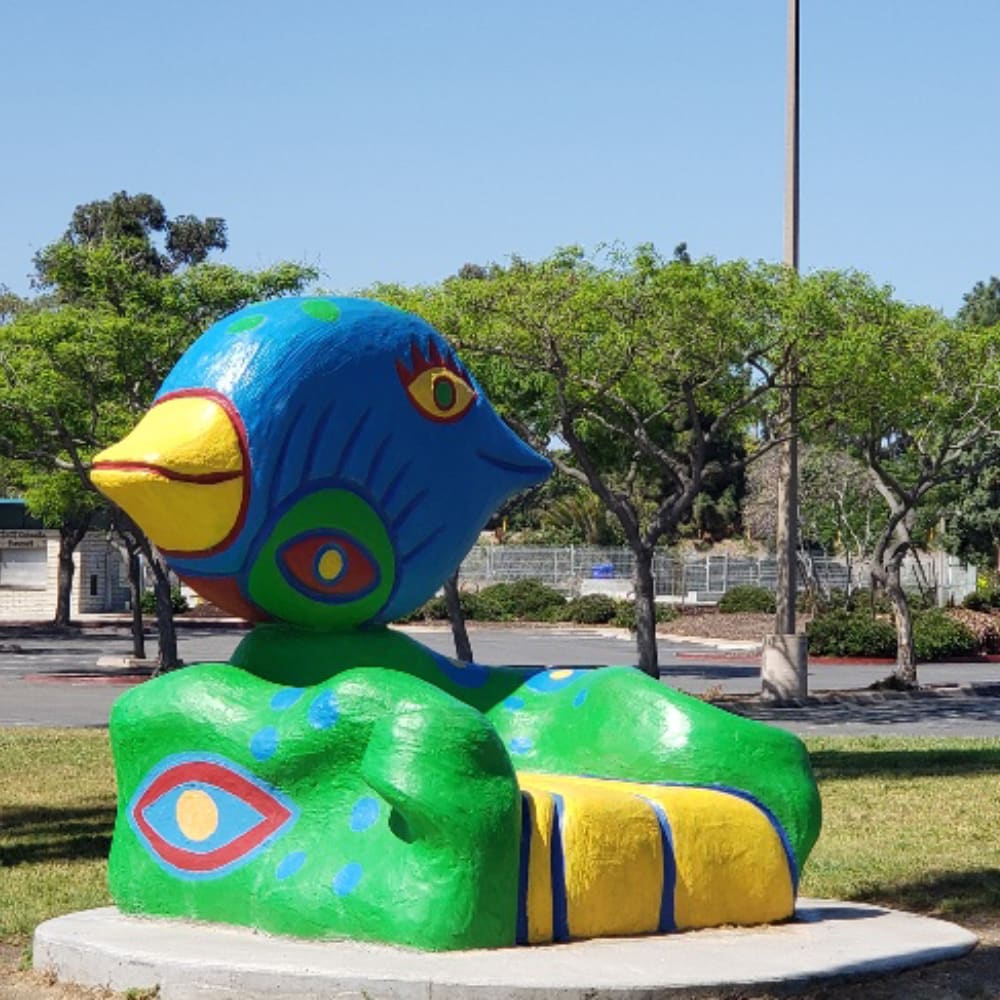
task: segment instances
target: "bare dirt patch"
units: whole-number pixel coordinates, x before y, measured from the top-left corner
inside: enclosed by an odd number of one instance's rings
[[[683,613],[677,618],[658,627],[657,632],[674,636],[760,643],[765,635],[774,631],[775,619],[773,614],[747,612],[721,613],[712,609],[696,613]],[[800,629],[804,628],[805,619],[800,619]]]

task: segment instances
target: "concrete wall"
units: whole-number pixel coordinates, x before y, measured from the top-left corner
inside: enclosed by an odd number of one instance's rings
[[[110,543],[104,533],[93,532],[87,535],[75,553],[76,573],[74,580],[74,613],[94,613],[126,610],[129,598],[127,568],[125,558],[121,550]]]
[[[128,593],[126,564],[119,549],[112,545],[104,532],[92,532],[87,535],[74,554],[75,571],[71,609],[72,615],[126,610]],[[0,622],[22,620],[47,620],[54,616],[57,592],[59,537],[56,531],[24,529],[13,531],[0,531],[0,559],[4,551],[35,551],[44,547],[45,569],[43,583],[34,585],[0,583]]]

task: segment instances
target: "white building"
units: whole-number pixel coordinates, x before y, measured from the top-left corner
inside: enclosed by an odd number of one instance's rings
[[[45,620],[54,618],[57,595],[59,531],[44,529],[38,521],[30,517],[22,500],[0,499],[0,621]],[[74,554],[75,569],[71,602],[71,614],[127,611],[129,594],[126,556],[123,550],[105,530],[95,530],[87,534]]]

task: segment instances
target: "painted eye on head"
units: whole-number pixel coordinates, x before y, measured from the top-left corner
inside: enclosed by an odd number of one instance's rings
[[[381,577],[377,562],[363,545],[345,534],[327,530],[320,530],[296,536],[280,547],[277,553],[279,569],[289,584],[305,596],[330,603],[351,601],[364,596],[377,587]]]
[[[448,423],[456,421],[463,417],[477,399],[477,394],[468,378],[452,357],[443,355],[435,342],[430,340],[426,356],[415,341],[411,345],[409,366],[402,360],[397,360],[396,367],[401,382],[415,408],[426,418],[437,422]]]

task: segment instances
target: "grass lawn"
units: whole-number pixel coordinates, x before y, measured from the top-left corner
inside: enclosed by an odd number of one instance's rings
[[[36,924],[49,917],[74,910],[108,904],[106,864],[115,814],[115,785],[107,730],[0,729],[0,942],[26,945]]]
[[[805,895],[873,902],[963,922],[1000,921],[1000,739],[938,739],[870,737],[807,740],[823,801],[823,833],[805,868],[800,890]]]
[[[824,831],[805,872],[800,891],[806,895],[869,901],[966,921],[1000,921],[1000,740],[958,740],[858,738],[808,740],[824,802]],[[37,922],[65,912],[108,904],[104,867],[114,820],[114,780],[106,730],[0,729],[0,942],[23,947]]]

